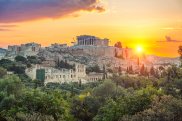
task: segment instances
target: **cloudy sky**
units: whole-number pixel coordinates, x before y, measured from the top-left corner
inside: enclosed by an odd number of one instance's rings
[[[70,44],[77,35],[85,34],[89,34],[98,36],[102,38],[108,38],[112,41],[110,43],[112,46],[115,42],[120,41],[122,42],[124,46],[135,47],[139,45],[143,46],[147,53],[165,56],[177,56],[177,47],[181,44],[182,36],[182,0],[0,0],[0,47],[7,47],[8,44],[17,44],[29,42],[36,42],[40,43],[45,46],[46,46],[52,43],[65,43],[65,42]],[[178,40],[176,41],[166,41],[164,36],[170,36],[172,40]]]

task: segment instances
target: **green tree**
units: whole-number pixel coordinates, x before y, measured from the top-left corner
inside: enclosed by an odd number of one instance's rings
[[[27,67],[21,66],[11,65],[13,66],[9,67],[9,71],[12,71],[16,74],[25,74],[25,68]]]
[[[63,99],[59,91],[50,91],[46,93],[41,91],[42,90],[35,89],[37,90],[27,90],[24,94],[21,99],[23,106],[22,108],[27,112],[31,114],[37,112],[43,115],[45,115],[52,116],[55,121],[61,120],[65,120],[69,118],[68,114],[69,110],[68,107],[69,107],[67,102]]]
[[[117,121],[122,117],[125,115],[133,115],[138,112],[144,111],[145,109],[149,108],[150,105],[152,101],[152,97],[153,95],[158,93],[155,89],[151,88],[147,88],[147,89],[136,91],[135,93],[127,94],[126,96],[122,96],[122,97],[116,99],[116,101],[110,98],[104,106],[100,108],[98,113],[94,119],[94,121]]]
[[[9,70],[9,68],[13,66],[14,64],[14,62],[10,60],[6,59],[1,59],[0,62],[0,67],[4,67],[2,68]]]
[[[72,69],[74,69],[74,65],[69,64],[67,61],[62,61],[64,60],[59,61],[58,59],[57,66],[59,68]]]
[[[100,70],[100,68],[97,64],[92,67],[88,67],[86,68],[86,72],[87,74],[91,72],[95,72],[99,73],[103,72]]]
[[[34,56],[28,56],[27,59],[28,63],[31,64],[40,64],[41,62],[41,61],[38,57]]]
[[[13,75],[9,75],[7,76],[3,77],[5,78],[0,79],[0,93],[1,91],[0,96],[0,115],[5,118],[12,117],[16,116],[15,115],[16,110],[17,112],[17,108],[14,108],[17,106],[18,98],[19,100],[23,92],[23,90],[22,92],[24,86],[22,85],[21,81],[17,76]]]
[[[133,66],[131,66],[133,65],[129,66],[128,71],[129,74],[133,74],[134,72],[133,70]]]
[[[144,64],[143,64],[140,69],[140,73],[141,75],[145,75],[145,68]]]
[[[25,63],[27,62],[27,59],[25,57],[21,56],[16,56],[15,59],[16,62],[20,62]]]
[[[99,86],[94,88],[93,91],[93,95],[97,97],[101,98],[102,101],[103,99],[103,101],[107,99],[108,98],[115,96],[116,90],[116,84],[112,82],[110,81],[112,80],[105,80],[103,84],[99,85]]]
[[[5,119],[10,120],[14,118],[9,118],[15,114],[14,112],[16,111],[12,110],[15,106],[17,103],[17,101],[15,97],[13,96],[15,95],[9,95],[11,96],[6,96],[1,100],[0,105],[0,113],[1,117],[3,117]]]
[[[117,102],[110,98],[106,101],[106,105],[102,106],[99,110],[98,114],[94,117],[93,121],[117,121],[119,118],[120,113],[119,115],[118,105]]]
[[[0,80],[0,91],[6,92],[6,93],[8,96],[13,95],[16,97],[20,96],[22,92],[23,86],[23,84],[22,84],[20,79],[18,79],[20,78],[14,75],[9,75],[1,79]]]
[[[103,79],[107,79],[107,74],[105,65],[103,65]]]
[[[144,65],[145,64],[143,64],[140,70],[140,75],[144,76],[148,76],[149,75],[147,69]]]
[[[155,70],[153,66],[152,66],[150,70],[150,75],[155,76]]]
[[[173,65],[171,66],[173,67],[169,67],[167,70],[167,80],[168,82],[172,82],[175,78],[179,78],[177,79],[181,78],[180,69]]]
[[[98,99],[97,101],[97,98],[89,96],[87,97],[86,97],[82,100],[78,99],[74,99],[72,104],[71,111],[72,115],[77,119],[83,121],[92,121],[93,117],[95,117],[96,113],[97,114],[99,107],[100,109],[100,103]]]
[[[146,121],[144,120],[149,121],[181,121],[182,119],[182,115],[181,117],[182,111],[182,101],[181,99],[177,99],[171,96],[165,96],[165,95],[161,97],[156,97],[153,101],[151,105],[151,108],[147,109],[132,116],[126,116],[121,119],[121,121]]]
[[[121,42],[117,42],[114,46],[118,48],[122,48],[122,43]]]
[[[0,78],[4,77],[7,73],[7,70],[1,67],[0,68]]]
[[[122,70],[121,66],[119,66],[118,70],[120,77],[122,74]]]

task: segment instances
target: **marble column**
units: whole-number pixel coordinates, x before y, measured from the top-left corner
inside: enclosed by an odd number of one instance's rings
[[[84,45],[84,40],[82,40],[82,45]]]

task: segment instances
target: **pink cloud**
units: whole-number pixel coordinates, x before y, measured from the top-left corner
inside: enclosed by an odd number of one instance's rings
[[[91,11],[95,10],[96,11],[101,12],[105,10],[103,6],[100,6],[99,1],[100,0],[0,0],[0,23],[15,22],[17,22],[31,20],[43,18],[59,18],[73,13],[82,10],[87,11]]]

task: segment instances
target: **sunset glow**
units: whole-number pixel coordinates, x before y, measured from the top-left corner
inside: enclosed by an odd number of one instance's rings
[[[70,45],[74,38],[79,35],[86,34],[98,36],[102,38],[110,38],[110,45],[114,45],[117,41],[121,41],[124,47],[129,46],[127,47],[135,48],[138,43],[143,43],[146,49],[146,53],[153,54],[161,56],[174,57],[178,56],[177,50],[178,46],[182,44],[181,39],[182,41],[182,27],[181,29],[182,21],[182,4],[181,0],[112,0],[102,0],[84,1],[82,6],[78,4],[69,2],[64,5],[65,9],[61,9],[62,3],[57,3],[57,6],[55,8],[51,8],[51,4],[55,4],[50,1],[48,2],[42,1],[43,5],[42,5],[37,2],[32,2],[30,6],[27,2],[14,4],[13,0],[10,0],[8,4],[8,2],[3,6],[8,5],[10,6],[0,10],[1,14],[0,15],[0,47],[6,47],[10,44],[17,44],[29,42],[36,42],[42,44],[44,47],[53,43],[67,43]],[[165,36],[169,36],[173,39],[181,41],[179,42],[170,42],[166,41]],[[0,1],[0,8],[3,4]],[[26,11],[32,11],[27,13]],[[28,4],[29,8],[26,7]],[[171,47],[172,49],[168,48]]]
[[[140,46],[139,45],[136,49],[137,53],[139,53],[143,52],[143,48]]]
[[[9,120],[14,121],[18,120],[21,121],[135,121],[182,121],[182,81],[182,0],[0,0],[0,102],[0,121],[5,121]]]

